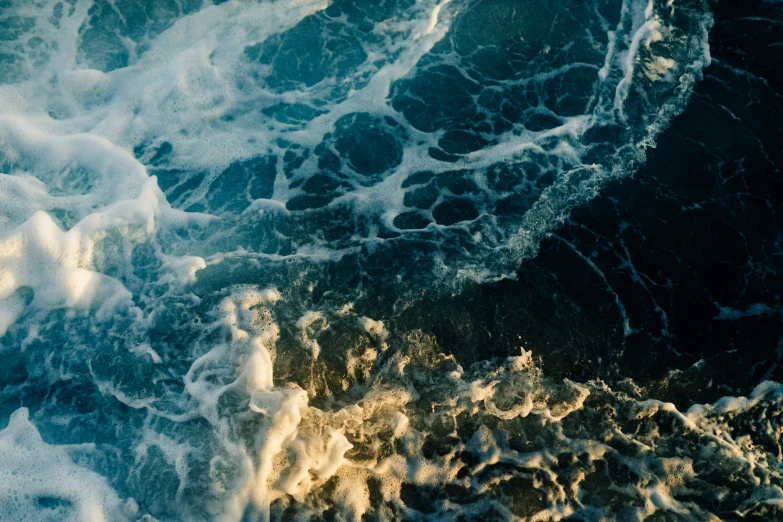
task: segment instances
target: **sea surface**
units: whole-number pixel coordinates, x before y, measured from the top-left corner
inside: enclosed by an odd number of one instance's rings
[[[0,0],[0,521],[168,522],[369,521],[783,521],[783,272],[783,2],[766,0]]]

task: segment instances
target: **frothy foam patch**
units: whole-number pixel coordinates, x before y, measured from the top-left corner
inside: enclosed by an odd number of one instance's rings
[[[0,432],[0,476],[3,486],[0,496],[0,509],[6,519],[28,522],[63,521],[105,522],[127,520],[135,520],[139,508],[133,499],[122,501],[115,490],[111,488],[104,477],[90,470],[75,464],[68,453],[67,448],[46,444],[28,417],[28,410],[22,407],[11,415],[8,426]]]
[[[628,174],[672,114],[683,107],[695,77],[708,62],[705,33],[709,20],[700,2],[608,4],[596,9],[563,1],[546,7],[533,0],[516,7],[502,0],[477,2],[393,2],[361,7],[348,2],[256,2],[171,8],[164,13],[140,6],[79,2],[71,9],[61,8],[55,24],[42,12],[23,25],[26,35],[44,31],[60,51],[26,81],[1,86],[8,110],[43,128],[62,133],[90,132],[132,151],[149,167],[174,207],[220,215],[222,225],[187,248],[201,257],[239,250],[258,255],[303,256],[322,260],[324,252],[346,252],[364,248],[432,250],[436,255],[417,254],[440,277],[485,280],[511,275],[520,258],[534,253],[538,239],[577,202],[592,196],[605,180]],[[108,43],[105,54],[117,56],[117,62],[94,61],[99,42]],[[100,64],[104,72],[83,69]]]
[[[280,388],[273,384],[272,356],[279,333],[268,308],[281,298],[274,289],[263,292],[240,288],[220,304],[217,322],[212,327],[223,325],[232,335],[229,344],[214,346],[192,364],[185,378],[188,393],[199,402],[196,411],[182,416],[186,419],[198,415],[208,420],[218,435],[222,448],[222,458],[235,469],[234,476],[217,483],[212,487],[230,488],[223,497],[219,508],[226,520],[240,520],[249,505],[268,518],[271,503],[282,495],[300,496],[311,488],[314,481],[327,481],[346,463],[344,455],[353,446],[340,431],[317,422],[318,416],[323,414],[308,407],[307,392],[296,387]],[[253,416],[243,419],[227,415],[220,403],[223,397],[236,394]],[[251,441],[236,440],[230,435],[249,422],[256,426],[256,433]],[[306,314],[297,324],[305,331],[316,321],[324,319],[314,314]]]

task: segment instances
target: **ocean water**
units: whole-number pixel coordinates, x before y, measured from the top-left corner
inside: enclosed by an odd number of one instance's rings
[[[769,0],[0,0],[0,520],[17,521],[590,521],[783,520],[783,303],[783,177],[783,5]]]

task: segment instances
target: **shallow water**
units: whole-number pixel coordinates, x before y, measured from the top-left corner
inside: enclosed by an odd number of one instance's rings
[[[782,376],[781,150],[783,9],[778,2],[731,3],[696,0],[432,0],[309,1],[6,0],[0,3],[0,466],[0,520],[222,520],[771,520],[783,517]]]

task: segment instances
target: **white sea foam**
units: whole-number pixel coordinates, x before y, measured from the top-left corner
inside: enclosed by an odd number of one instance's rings
[[[22,522],[61,521],[108,522],[136,519],[138,508],[134,499],[122,501],[103,476],[74,463],[69,455],[66,447],[46,444],[28,417],[28,409],[20,408],[11,415],[8,426],[0,432],[0,481],[2,488],[0,495],[0,510],[4,519]]]

